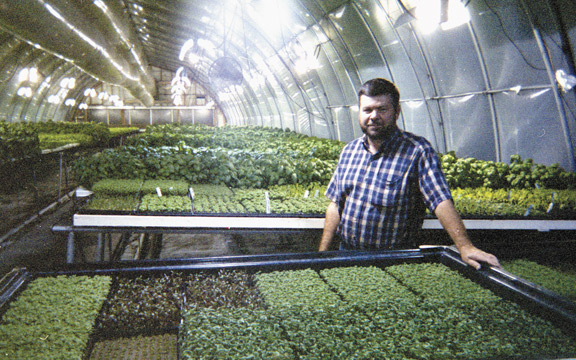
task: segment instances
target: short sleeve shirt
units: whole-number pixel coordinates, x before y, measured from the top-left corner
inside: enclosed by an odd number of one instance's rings
[[[398,129],[389,141],[384,143],[376,154],[369,153],[365,135],[346,145],[342,152],[336,169],[326,191],[326,196],[338,205],[340,216],[340,222],[337,231],[345,247],[357,249],[385,249],[414,247],[417,241],[416,237],[422,226],[426,207],[433,212],[438,204],[452,198],[437,155],[431,145],[425,138]]]

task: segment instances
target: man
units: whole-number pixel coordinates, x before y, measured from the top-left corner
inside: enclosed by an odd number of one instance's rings
[[[426,206],[436,215],[460,252],[462,260],[477,269],[484,262],[496,267],[500,266],[496,257],[475,247],[468,237],[463,223],[454,206],[437,154],[426,139],[401,130],[396,126],[400,113],[400,95],[395,85],[384,79],[374,79],[365,83],[359,91],[359,123],[364,135],[346,145],[342,152],[338,165],[326,192],[326,196],[332,201],[328,207],[319,251],[328,250],[336,234],[340,237],[340,249],[377,249],[412,248],[416,246],[417,235],[422,226]]]

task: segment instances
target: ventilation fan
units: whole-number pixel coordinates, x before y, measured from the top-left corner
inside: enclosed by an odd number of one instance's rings
[[[236,85],[240,85],[243,80],[243,76],[240,64],[234,59],[230,57],[221,57],[212,64],[209,70],[209,77],[210,83],[216,91],[229,91],[230,87]]]

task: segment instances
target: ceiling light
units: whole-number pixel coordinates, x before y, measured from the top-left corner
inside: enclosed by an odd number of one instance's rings
[[[29,98],[32,96],[32,89],[29,87],[22,87],[17,90],[17,95],[22,97]]]

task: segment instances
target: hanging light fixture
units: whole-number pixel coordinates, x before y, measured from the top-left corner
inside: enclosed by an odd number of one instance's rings
[[[398,28],[411,22],[415,20],[416,20],[416,16],[414,15],[416,8],[408,9],[401,0],[397,0],[398,4],[402,8],[403,12],[396,20],[394,24],[394,28]]]
[[[571,90],[575,85],[576,87],[576,76],[571,75],[569,74],[565,71],[561,69],[558,69],[555,74],[556,80],[562,92],[567,92]]]

